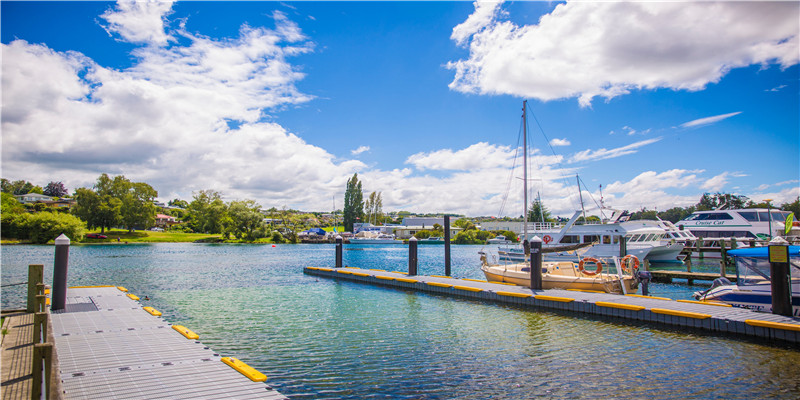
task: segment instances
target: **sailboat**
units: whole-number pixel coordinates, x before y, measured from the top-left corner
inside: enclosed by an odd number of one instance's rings
[[[638,285],[635,270],[639,264],[639,259],[633,255],[627,255],[621,260],[613,258],[615,272],[611,272],[599,258],[585,258],[576,263],[569,261],[546,261],[542,263],[542,289],[551,289],[555,288],[597,291],[612,293],[622,293],[635,292]],[[526,253],[526,259],[521,262],[509,264],[490,263],[486,253],[480,251],[481,258],[481,269],[488,281],[512,283],[523,286],[530,286],[531,280],[531,267]],[[528,182],[527,173],[527,101],[523,101],[523,191],[523,238],[528,238],[527,225],[528,212],[527,203]],[[632,265],[626,271],[627,261],[634,261]]]

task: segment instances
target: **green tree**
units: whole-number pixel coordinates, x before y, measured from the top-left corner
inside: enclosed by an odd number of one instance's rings
[[[453,226],[458,227],[463,229],[463,231],[475,230],[477,229],[473,222],[468,219],[464,218],[460,218],[453,223]]]
[[[352,178],[347,181],[347,184],[344,198],[343,219],[343,223],[345,231],[353,232],[353,224],[364,218],[364,205],[361,181],[359,183],[356,172]]]
[[[539,199],[537,199],[531,204],[531,208],[528,212],[528,221],[535,222],[550,222],[554,221],[548,209],[543,205]]]
[[[14,195],[19,195],[31,193],[37,187],[30,182],[23,180],[18,180],[12,182],[6,179],[2,179],[0,182],[0,186],[2,186],[2,192],[8,193]],[[41,190],[39,193],[42,194]]]
[[[25,208],[13,195],[6,192],[2,192],[2,201],[0,204],[0,212],[4,214],[7,213],[21,213],[25,211]]]
[[[374,221],[377,226],[383,222],[382,201],[382,197],[381,192],[372,192],[367,199],[364,206],[364,210],[366,215],[366,222],[372,222]]]
[[[136,228],[145,229],[154,225],[157,208],[153,203],[158,194],[149,184],[138,182],[132,182],[128,181],[127,184],[121,182],[121,185],[127,186],[127,190],[120,195],[121,205],[121,223],[131,232]]]
[[[101,195],[89,188],[80,188],[75,191],[76,204],[72,209],[72,214],[85,221],[89,229],[101,228],[101,232],[105,232],[105,229],[115,226],[119,223],[121,216],[122,201],[110,195]]]
[[[796,221],[800,220],[800,196],[798,196],[793,202],[789,203],[785,203],[781,205],[781,210],[793,212],[795,221]]]
[[[704,193],[694,208],[698,211],[704,211],[713,210],[719,208],[732,209],[745,208],[752,203],[746,196],[737,195],[722,193],[718,193],[714,194]]]
[[[211,190],[202,190],[194,195],[193,198],[187,209],[187,222],[194,232],[213,234],[222,233],[223,229],[222,223],[223,219],[226,215],[227,207],[221,198],[221,193]]]
[[[688,208],[675,207],[665,211],[657,213],[659,217],[663,220],[668,221],[675,223],[681,220],[689,215],[695,211],[694,207],[686,207]]]
[[[46,212],[41,212],[29,215],[25,223],[25,229],[27,232],[27,239],[30,239],[33,243],[42,244],[54,239],[62,234],[74,240],[82,239],[84,234],[84,222],[80,219],[72,215],[60,213]]]
[[[630,218],[630,220],[655,220],[657,216],[657,211],[653,210],[645,210],[644,208],[639,211],[632,214]]]
[[[228,207],[228,211],[229,221],[225,231],[232,234],[238,239],[243,239],[249,241],[253,241],[263,236],[263,214],[260,212],[261,206],[252,200],[245,200],[241,201],[232,201]],[[259,230],[262,231],[262,235],[257,234]]]
[[[187,201],[178,199],[176,198],[177,199],[170,200],[168,203],[169,206],[174,207],[178,207],[184,209],[188,208],[189,204]]]

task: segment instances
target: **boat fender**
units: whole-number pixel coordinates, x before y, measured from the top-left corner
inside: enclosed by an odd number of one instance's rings
[[[602,262],[598,259],[594,258],[585,258],[580,261],[578,267],[579,271],[584,274],[589,276],[593,276],[598,274],[602,272],[603,266]],[[594,272],[584,270],[584,264],[589,262],[594,262],[597,268]]]
[[[623,271],[630,274],[635,275],[635,272],[639,270],[640,263],[639,259],[635,255],[629,254],[621,258],[621,266]],[[633,259],[633,268],[631,271],[628,267],[628,260],[630,260]]]

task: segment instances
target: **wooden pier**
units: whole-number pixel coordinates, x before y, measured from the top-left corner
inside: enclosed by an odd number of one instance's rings
[[[410,276],[402,272],[348,268],[331,268],[305,267],[304,272],[310,275],[442,295],[508,304],[527,308],[584,314],[659,324],[679,328],[688,328],[713,334],[728,334],[745,337],[783,341],[795,344],[800,343],[800,319],[736,308],[726,304],[641,296],[632,294],[626,296],[612,294],[562,290],[534,290],[520,286],[467,279],[456,279],[443,276]]]
[[[262,381],[267,378],[235,358],[224,357],[203,345],[189,329],[172,325],[160,317],[161,313],[149,307],[143,307],[135,295],[125,293],[125,288],[112,287],[77,287],[68,289],[66,309],[52,313],[52,326],[64,399],[112,399],[133,398],[142,399],[165,398],[176,399],[187,398],[286,399]]]

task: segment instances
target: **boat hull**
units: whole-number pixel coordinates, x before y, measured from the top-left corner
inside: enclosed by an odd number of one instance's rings
[[[579,272],[569,263],[559,262],[543,267],[542,282],[542,289],[562,289],[585,290],[623,294],[622,284],[625,288],[625,293],[636,293],[637,283],[632,277],[626,276],[621,279],[617,276],[606,273],[593,276],[587,276]],[[482,270],[487,280],[491,282],[511,283],[522,286],[530,287],[530,270],[525,271],[521,264],[513,264],[508,266],[499,265],[491,266],[483,266]]]
[[[718,301],[726,303],[736,307],[746,308],[756,311],[772,313],[772,304],[771,287],[768,285],[755,285],[751,286],[746,289],[741,288],[736,285],[724,285],[712,289],[707,293],[701,296],[697,296],[698,300],[709,301]],[[792,298],[792,312],[795,317],[800,316],[800,285],[795,283]]]

